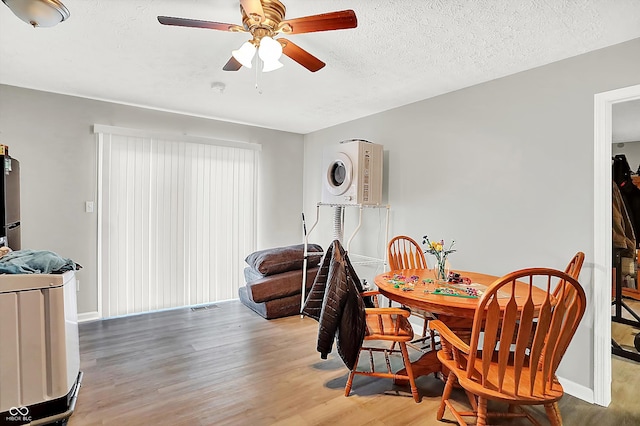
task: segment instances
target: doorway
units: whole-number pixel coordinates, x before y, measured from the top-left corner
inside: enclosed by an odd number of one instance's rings
[[[612,220],[611,203],[611,185],[612,125],[612,108],[614,104],[640,99],[640,84],[594,95],[594,252],[593,283],[599,283],[593,288],[594,308],[594,403],[607,407],[611,401],[611,321],[612,257],[611,224]]]

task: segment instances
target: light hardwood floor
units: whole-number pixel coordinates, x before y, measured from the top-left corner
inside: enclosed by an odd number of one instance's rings
[[[420,403],[414,402],[407,388],[394,386],[391,380],[362,377],[355,378],[351,396],[343,396],[348,371],[334,351],[325,361],[316,351],[317,321],[297,316],[267,321],[251,311],[238,301],[228,301],[205,310],[182,309],[80,324],[81,366],[84,376],[75,412],[68,422],[70,426],[93,425],[345,425],[439,425],[435,417],[444,383],[432,376],[418,378],[417,383],[422,399]],[[567,395],[559,403],[565,425],[630,426],[640,424],[640,406],[636,392],[640,377],[640,364],[614,357],[613,403],[607,408],[592,405]],[[534,409],[537,418],[546,425],[543,410]],[[525,421],[511,422],[503,420],[497,424],[530,424]],[[466,399],[462,393],[457,398],[463,405]],[[419,357],[419,352],[411,351],[411,359]],[[450,422],[454,419],[448,411],[445,417]]]

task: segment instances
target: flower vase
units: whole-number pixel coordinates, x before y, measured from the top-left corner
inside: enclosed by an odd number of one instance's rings
[[[436,263],[435,268],[436,280],[441,281],[446,281],[447,279],[446,263],[446,259],[442,259],[442,260]]]

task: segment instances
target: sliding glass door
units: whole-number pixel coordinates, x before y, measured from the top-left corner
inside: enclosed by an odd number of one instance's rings
[[[198,142],[165,140],[152,137],[129,136],[104,132],[99,134],[99,193],[99,279],[102,289],[102,317],[109,317],[205,303],[235,298],[242,279],[244,257],[256,248],[256,185],[259,145],[223,146]]]

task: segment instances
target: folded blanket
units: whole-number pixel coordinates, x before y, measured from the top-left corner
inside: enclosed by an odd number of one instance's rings
[[[9,252],[0,258],[0,274],[31,274],[36,273],[47,274],[51,273],[56,274],[60,274],[72,270],[78,270],[83,267],[70,259],[63,258],[51,251],[26,249]]]

